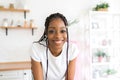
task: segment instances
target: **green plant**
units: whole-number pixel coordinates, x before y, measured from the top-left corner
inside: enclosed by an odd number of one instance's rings
[[[70,26],[79,22],[79,19],[75,19],[73,20],[68,22],[68,26]]]
[[[107,69],[106,71],[107,75],[111,75],[116,73],[117,72],[113,69]]]
[[[99,56],[105,57],[106,55],[106,53],[100,50],[99,50],[94,54],[98,57],[101,57]]]
[[[109,4],[104,2],[104,3],[99,4],[98,3],[94,9],[96,11],[97,11],[102,8],[104,8],[104,9],[109,7]]]

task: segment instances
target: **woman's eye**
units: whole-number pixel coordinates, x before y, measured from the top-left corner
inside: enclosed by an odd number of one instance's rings
[[[61,30],[61,33],[65,33],[67,31],[65,30]]]
[[[52,34],[56,32],[54,30],[50,30],[49,29],[48,33]]]

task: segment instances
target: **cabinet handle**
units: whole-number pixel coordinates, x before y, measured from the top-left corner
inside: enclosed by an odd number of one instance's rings
[[[24,73],[25,76],[27,73]]]

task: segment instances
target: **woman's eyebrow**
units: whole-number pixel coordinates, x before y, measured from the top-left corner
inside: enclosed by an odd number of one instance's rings
[[[48,28],[55,28],[57,27],[51,26]],[[65,28],[66,30],[66,27],[59,27],[61,28]]]

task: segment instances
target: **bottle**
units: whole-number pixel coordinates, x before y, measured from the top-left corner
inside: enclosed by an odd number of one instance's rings
[[[19,19],[17,22],[17,27],[21,27],[21,24]]]
[[[14,4],[12,3],[10,3],[9,6],[10,9],[14,9]]]
[[[27,27],[27,22],[28,21],[24,20],[24,27]]]
[[[31,18],[30,22],[30,26],[32,29],[33,25],[33,20]]]
[[[9,19],[5,18],[3,20],[3,27],[8,27],[8,20]]]
[[[15,23],[13,22],[15,21],[11,20],[10,25],[11,27],[15,26],[13,24]]]

